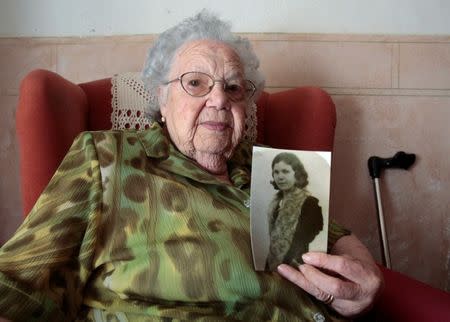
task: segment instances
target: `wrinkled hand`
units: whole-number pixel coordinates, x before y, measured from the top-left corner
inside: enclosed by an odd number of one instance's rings
[[[329,305],[337,312],[346,317],[355,317],[369,310],[372,306],[377,296],[381,291],[383,284],[382,275],[376,264],[372,262],[359,260],[346,255],[339,256],[322,253],[311,252],[303,255],[304,264],[299,266],[298,270],[287,265],[283,264],[278,267],[278,272],[284,277],[297,285],[316,298],[321,301],[325,301],[330,293],[335,298]]]

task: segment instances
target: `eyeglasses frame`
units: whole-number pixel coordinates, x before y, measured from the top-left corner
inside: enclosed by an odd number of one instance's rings
[[[181,86],[185,92],[189,95],[193,97],[203,97],[207,95],[212,91],[214,87],[217,82],[222,82],[223,84],[223,89],[228,96],[229,96],[227,92],[225,87],[227,83],[226,80],[222,79],[214,79],[213,76],[203,72],[191,71],[182,74],[178,77],[172,80],[163,83],[163,85],[168,85],[174,82],[179,81]],[[212,86],[209,87],[209,91],[206,93],[202,95],[194,95],[188,92],[186,89],[183,85],[182,79],[186,74],[190,74],[191,73],[196,73],[205,75],[209,77],[213,82]],[[252,90],[251,94],[240,101],[242,101],[247,99],[248,101],[254,95],[256,91],[256,87],[254,83],[250,80],[249,79],[245,79],[245,81],[251,84]],[[229,98],[234,101],[230,96]]]

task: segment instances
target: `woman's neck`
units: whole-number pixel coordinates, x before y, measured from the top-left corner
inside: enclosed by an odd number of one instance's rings
[[[194,159],[200,166],[213,175],[219,180],[226,183],[231,184],[228,174],[227,159],[221,154],[203,153],[205,152],[195,151]]]
[[[298,188],[296,186],[295,188],[295,184],[292,188],[285,190],[282,191],[282,197],[284,198],[290,194]]]
[[[164,133],[172,142],[175,147],[178,151],[194,161],[201,167],[213,175],[219,180],[226,183],[231,184],[228,174],[227,159],[228,161],[227,155],[220,153],[212,153],[200,151],[196,150],[192,147],[184,149],[180,148],[171,138],[166,125],[163,128]]]
[[[215,175],[222,175],[227,174],[227,159],[221,154],[210,153],[199,151],[195,151],[191,157],[203,168],[209,172]]]

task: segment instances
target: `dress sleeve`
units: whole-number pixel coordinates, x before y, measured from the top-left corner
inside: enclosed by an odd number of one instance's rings
[[[328,234],[328,240],[327,251],[329,254],[334,245],[337,240],[344,236],[352,234],[351,233],[351,231],[343,227],[338,224],[333,220],[329,219]]]
[[[16,321],[68,321],[74,318],[81,305],[83,289],[91,271],[96,239],[97,224],[101,213],[102,189],[100,169],[92,134],[87,132],[78,136],[50,182],[23,223],[12,238],[0,249],[0,316]]]

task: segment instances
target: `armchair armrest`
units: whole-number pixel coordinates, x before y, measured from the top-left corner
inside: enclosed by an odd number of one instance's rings
[[[379,321],[390,321],[401,322],[422,321],[445,322],[450,321],[450,294],[408,277],[405,275],[380,266],[382,272],[385,280],[385,288],[375,308]]]

